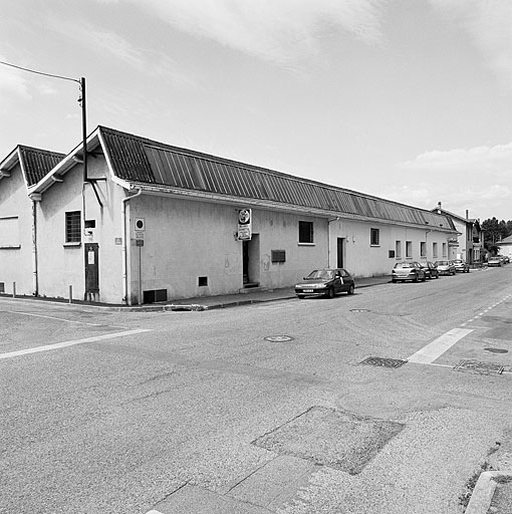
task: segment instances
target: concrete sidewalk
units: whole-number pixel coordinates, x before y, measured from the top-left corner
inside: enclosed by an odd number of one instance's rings
[[[270,289],[249,288],[237,294],[232,294],[206,297],[202,297],[174,300],[170,302],[122,308],[120,310],[130,309],[137,310],[207,310],[232,307],[257,303],[296,298],[293,287]],[[390,275],[374,277],[355,278],[356,290],[367,287],[390,283]]]

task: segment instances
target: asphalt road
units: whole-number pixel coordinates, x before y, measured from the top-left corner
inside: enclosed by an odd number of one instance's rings
[[[512,265],[415,284],[383,284],[331,299],[291,300],[205,312],[121,313],[98,309],[0,298],[0,513],[72,514],[183,513],[325,514],[338,513],[462,513],[459,497],[467,481],[512,425],[512,411],[508,408],[512,381]]]

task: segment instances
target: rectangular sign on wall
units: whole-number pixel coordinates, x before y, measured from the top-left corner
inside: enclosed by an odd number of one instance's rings
[[[237,236],[239,240],[250,240],[252,237],[252,209],[239,209],[238,212],[238,236]]]

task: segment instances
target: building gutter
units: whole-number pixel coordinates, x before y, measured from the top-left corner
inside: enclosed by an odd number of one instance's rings
[[[430,228],[440,232],[451,233],[457,232],[449,227],[427,224],[423,225],[412,222],[404,222],[396,220],[389,220],[350,213],[298,206],[269,201],[203,192],[186,190],[169,186],[163,186],[151,185],[140,182],[129,182],[131,189],[143,189],[144,194],[194,200],[196,201],[215,202],[226,205],[248,206],[257,207],[270,210],[277,210],[290,213],[328,218],[337,217],[342,220],[353,221],[359,221],[373,223],[379,223],[384,225],[425,229]],[[126,182],[118,182],[122,187],[126,187]]]
[[[138,188],[135,193],[122,199],[122,215],[123,229],[122,260],[122,270],[123,292],[123,301],[125,301],[126,305],[131,306],[131,296],[129,293],[128,255],[128,245],[131,239],[130,234],[130,228],[127,217],[128,202],[142,194],[142,189]]]

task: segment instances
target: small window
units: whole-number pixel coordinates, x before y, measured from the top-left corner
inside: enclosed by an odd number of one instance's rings
[[[314,243],[313,234],[313,222],[299,221],[299,243]]]
[[[370,228],[370,242],[371,246],[379,246],[380,242],[380,233],[379,229]]]
[[[17,216],[10,217],[6,217],[0,218],[0,248],[18,248],[21,246],[20,239],[20,235],[19,220]]]
[[[395,258],[395,250],[389,250],[388,253],[388,257],[391,258]]]
[[[406,241],[406,258],[412,258],[412,241]]]
[[[271,262],[274,263],[284,263],[286,260],[285,250],[271,250]]]
[[[427,253],[426,242],[420,242],[420,256],[422,257],[426,257],[427,255]]]
[[[81,242],[81,215],[80,211],[74,211],[70,212],[65,212],[65,243],[77,243]]]
[[[208,277],[206,276],[202,276],[198,277],[198,286],[200,287],[204,287],[208,286]]]

